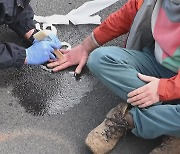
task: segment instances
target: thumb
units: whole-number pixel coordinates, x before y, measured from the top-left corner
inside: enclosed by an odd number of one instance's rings
[[[86,62],[85,58],[84,60],[82,60],[76,68],[75,72],[76,74],[80,74],[82,69],[84,66]]]
[[[142,80],[146,82],[151,82],[153,79],[153,77],[141,74],[142,73],[138,73],[138,77]]]

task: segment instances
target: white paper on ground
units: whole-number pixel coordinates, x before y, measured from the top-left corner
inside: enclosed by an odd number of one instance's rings
[[[60,24],[64,24],[68,25],[70,20],[74,25],[83,24],[100,24],[101,22],[101,17],[98,15],[92,15],[113,4],[119,0],[92,0],[94,1],[85,2],[83,5],[76,9],[74,9],[71,11],[66,15],[59,15],[55,14],[50,16],[42,17],[44,16],[35,16],[34,19],[35,20],[38,22],[43,24],[43,29],[45,29],[48,27],[51,27],[51,30],[54,32],[52,33],[57,33],[57,31],[55,27],[52,25]],[[42,29],[38,24],[36,28],[41,29]],[[44,25],[45,23],[45,27]]]
[[[119,0],[95,0],[93,1],[85,2],[83,5],[76,9],[74,9],[67,14],[69,15],[73,15],[82,16],[80,15],[86,16],[90,16],[111,5],[118,1]]]
[[[53,15],[44,17],[42,16],[36,16],[35,14],[34,19],[35,20],[40,23],[44,23],[55,24],[69,24],[69,20],[66,15],[59,15],[55,14]]]
[[[73,16],[73,15],[69,17],[70,21],[75,25],[84,24],[100,24],[101,22],[100,21],[101,17],[99,15],[91,16]]]

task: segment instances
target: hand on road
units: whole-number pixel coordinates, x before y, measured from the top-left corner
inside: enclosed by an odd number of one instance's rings
[[[56,72],[67,68],[74,65],[79,65],[76,68],[75,72],[76,74],[80,74],[82,69],[86,63],[89,55],[89,52],[80,44],[70,50],[65,50],[63,49],[59,50],[63,53],[64,57],[63,59],[60,59],[50,63],[47,65],[49,68],[53,68],[53,72]]]

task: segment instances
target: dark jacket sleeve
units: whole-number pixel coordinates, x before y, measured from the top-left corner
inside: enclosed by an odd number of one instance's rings
[[[33,20],[34,16],[34,13],[30,5],[29,4],[29,0],[2,0],[4,1],[0,1],[0,24],[6,24],[20,36],[22,37],[30,30],[35,28],[35,24]]]
[[[4,1],[0,1],[0,24],[6,24],[20,36],[22,37],[30,30],[34,28],[35,28],[34,21],[33,22],[34,13],[32,9],[29,4],[29,0],[2,0]],[[11,67],[13,67],[20,68],[24,63],[26,56],[25,48],[24,48],[12,43],[0,43],[0,69]]]
[[[22,37],[29,31],[33,29],[35,29],[35,24],[33,19],[34,17],[34,13],[30,5],[28,3],[27,7],[24,3],[21,3],[22,0],[17,0],[17,5],[18,5],[15,10],[16,11],[16,15],[15,13],[12,21],[12,22],[8,24],[11,29],[15,31],[18,35]],[[27,0],[23,0],[25,1]]]
[[[20,68],[24,63],[26,56],[25,48],[24,48],[12,43],[1,43],[0,46],[0,69],[2,69],[10,67]]]

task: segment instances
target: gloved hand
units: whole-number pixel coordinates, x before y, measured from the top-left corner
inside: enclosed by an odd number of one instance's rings
[[[50,34],[43,39],[43,41],[51,41],[57,44],[58,45],[58,49],[60,49],[62,45],[58,38],[55,34],[52,33]]]
[[[57,50],[58,49],[60,49],[62,45],[58,38],[55,34],[51,33],[43,39],[40,41],[51,41],[57,44],[58,46]],[[40,42],[36,39],[34,39],[33,44],[37,42]]]
[[[59,42],[51,41],[42,41],[38,42],[35,42],[33,45],[26,49],[26,63],[32,65],[37,65],[42,64],[46,62],[51,59],[55,59],[55,57],[53,53],[53,52],[55,49],[59,49],[60,45],[60,43]]]

